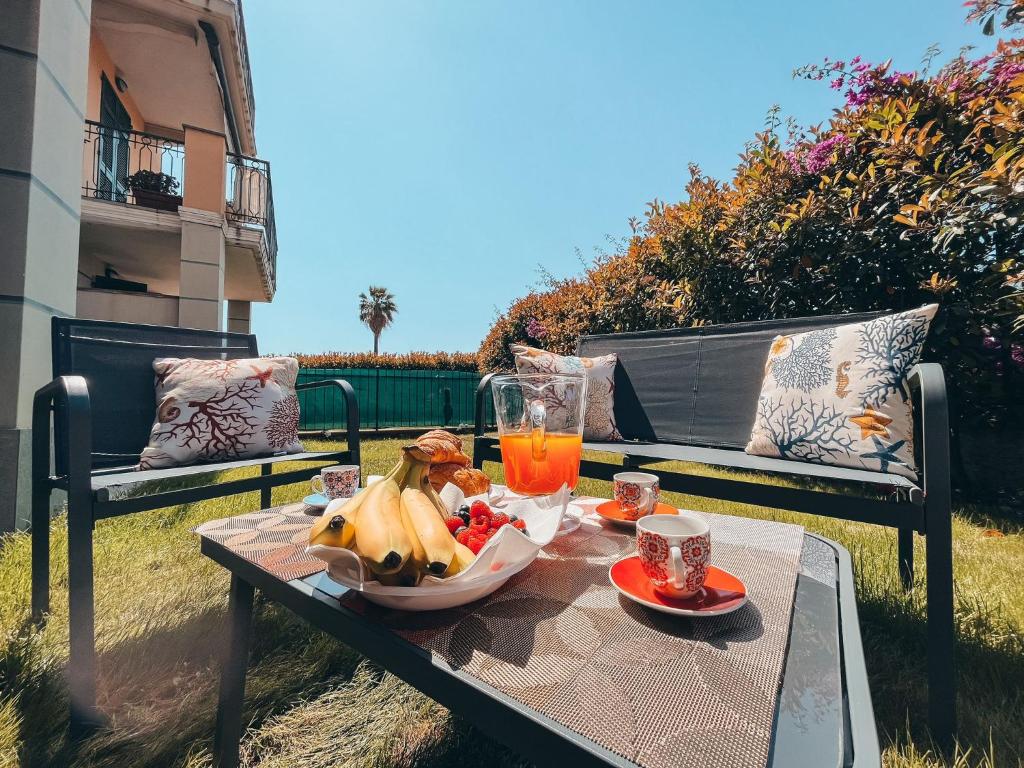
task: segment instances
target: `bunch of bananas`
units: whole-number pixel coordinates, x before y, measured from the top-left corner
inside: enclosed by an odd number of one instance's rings
[[[449,514],[428,480],[430,457],[415,445],[403,448],[402,459],[385,477],[375,482],[334,510],[327,509],[310,531],[310,543],[345,548],[356,553],[382,584],[396,586],[417,586],[424,575],[447,578],[469,567],[475,556],[471,550],[454,539],[445,522]]]

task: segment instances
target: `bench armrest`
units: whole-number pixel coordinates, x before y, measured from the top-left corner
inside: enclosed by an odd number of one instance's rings
[[[908,383],[918,394],[921,431],[921,473],[923,478],[925,496],[928,501],[948,504],[950,495],[950,433],[948,401],[944,373],[941,365],[934,363],[924,363],[914,366],[908,377]]]
[[[88,489],[92,466],[92,434],[90,397],[86,380],[80,376],[61,376],[40,388],[34,395],[32,423],[32,471],[34,492],[49,492],[51,440],[50,412],[54,414],[53,432],[64,437],[62,444],[57,445],[55,458],[56,474],[67,478],[69,486],[77,482],[84,482],[84,487]]]
[[[490,373],[483,376],[477,387],[475,398],[475,422],[474,435],[478,437],[483,436],[486,430],[486,402],[485,398],[490,388],[491,379],[497,374]]]
[[[348,449],[352,456],[352,461],[356,464],[360,464],[359,432],[360,428],[359,409],[356,393],[350,383],[343,379],[325,379],[296,385],[296,392],[326,387],[334,387],[340,390],[345,400],[346,406],[346,426]]]

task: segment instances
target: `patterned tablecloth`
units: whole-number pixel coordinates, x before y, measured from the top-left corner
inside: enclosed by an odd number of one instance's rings
[[[379,608],[351,592],[340,598],[346,606],[376,620],[463,671],[639,765],[657,768],[682,765],[762,768],[767,762],[780,680],[786,655],[795,586],[803,542],[803,529],[799,526],[702,513],[712,532],[712,563],[739,576],[747,585],[749,604],[729,615],[698,620],[682,619],[652,611],[621,597],[608,581],[608,569],[618,558],[636,552],[634,535],[605,525],[589,512],[576,532],[555,540],[531,566],[489,597],[460,608],[430,613],[408,613]],[[196,529],[284,579],[298,578],[323,570],[323,564],[302,553],[307,530],[313,520],[302,505],[294,505],[204,524]],[[589,511],[598,501],[584,500],[581,505]]]

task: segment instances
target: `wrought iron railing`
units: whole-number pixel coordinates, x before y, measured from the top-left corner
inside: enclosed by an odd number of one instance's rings
[[[85,121],[83,184],[83,196],[123,203],[132,203],[154,207],[176,207],[175,196],[181,195],[184,186],[185,164],[185,148],[181,142],[140,131],[122,129],[89,120]],[[154,197],[143,192],[138,195],[129,187],[129,179],[140,171],[167,174],[176,183],[172,192]]]
[[[272,287],[276,280],[276,261],[277,251],[276,228],[270,166],[267,161],[243,155],[227,153],[226,202],[226,216],[228,220],[238,224],[257,225],[263,227],[267,238],[268,254],[267,271]]]

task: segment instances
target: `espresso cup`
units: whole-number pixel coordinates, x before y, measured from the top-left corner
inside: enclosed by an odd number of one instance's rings
[[[645,517],[637,522],[637,543],[642,568],[657,592],[670,598],[686,598],[697,594],[704,585],[711,547],[709,526],[696,516],[682,513],[678,515],[654,515]]]
[[[626,519],[635,520],[653,513],[658,503],[660,492],[659,478],[653,474],[641,472],[622,472],[613,475],[613,495],[623,512]]]
[[[320,474],[311,478],[311,487],[314,493],[321,494],[330,500],[352,497],[356,492],[359,485],[360,470],[358,465],[335,465],[321,469]]]

